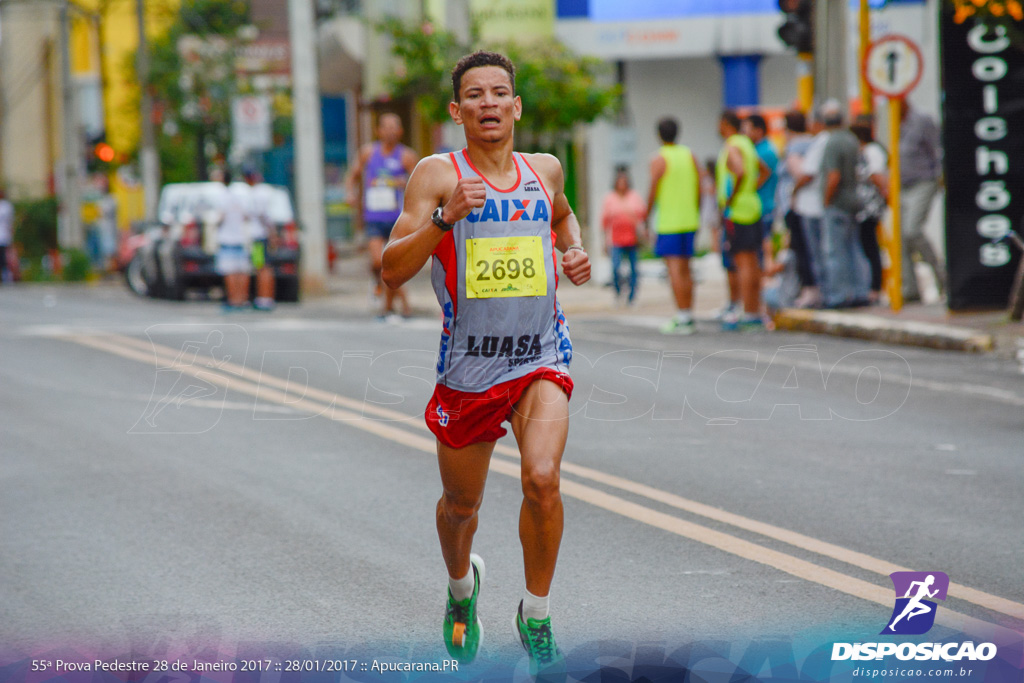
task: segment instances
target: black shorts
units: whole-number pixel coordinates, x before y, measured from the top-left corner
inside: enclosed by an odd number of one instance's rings
[[[758,252],[761,247],[763,235],[762,223],[759,221],[753,224],[747,224],[737,223],[730,219],[724,220],[725,236],[729,244],[729,251],[733,254],[745,252]]]

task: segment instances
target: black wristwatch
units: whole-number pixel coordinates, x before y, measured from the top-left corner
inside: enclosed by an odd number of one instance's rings
[[[444,221],[443,216],[443,209],[439,206],[434,211],[431,216],[432,221],[441,231],[447,232],[453,229],[454,225]]]

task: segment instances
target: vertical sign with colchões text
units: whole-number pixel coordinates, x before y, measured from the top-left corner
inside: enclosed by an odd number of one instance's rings
[[[982,6],[998,4],[1003,8],[999,23],[986,23],[973,1],[944,1],[941,21],[944,104],[944,166],[946,182],[946,246],[948,270],[948,306],[951,310],[1006,307],[1019,255],[1011,241],[1003,239],[1008,231],[1019,228],[1024,206],[1024,26],[1017,2],[987,2]]]

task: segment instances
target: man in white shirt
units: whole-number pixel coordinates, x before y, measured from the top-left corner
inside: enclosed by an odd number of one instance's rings
[[[12,243],[13,235],[14,211],[13,205],[6,198],[5,190],[0,186],[0,282],[9,282],[13,281],[12,275],[7,266],[7,248]]]
[[[223,176],[224,190],[219,199],[218,209],[221,216],[217,232],[218,251],[216,258],[216,269],[224,278],[226,294],[224,307],[227,312],[248,309],[249,280],[251,265],[248,247],[249,239],[247,221],[249,198],[249,189],[247,185],[241,184],[232,185],[230,171],[225,171]]]
[[[801,216],[804,235],[809,253],[816,284],[821,286],[824,264],[822,242],[822,223],[824,215],[823,188],[823,179],[821,175],[821,166],[825,149],[830,133],[821,124],[821,111],[811,124],[811,130],[816,133],[803,157],[792,157],[789,161],[791,165],[791,172],[796,180],[794,190],[792,209]],[[802,295],[796,304],[799,306],[814,306],[821,303],[819,290],[808,292],[806,296]]]

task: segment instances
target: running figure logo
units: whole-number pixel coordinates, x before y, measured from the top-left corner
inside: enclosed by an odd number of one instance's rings
[[[881,634],[917,635],[926,633],[933,626],[938,605],[933,600],[946,600],[949,583],[949,577],[943,572],[894,572],[890,576],[893,582],[896,596],[894,608],[888,624]]]

